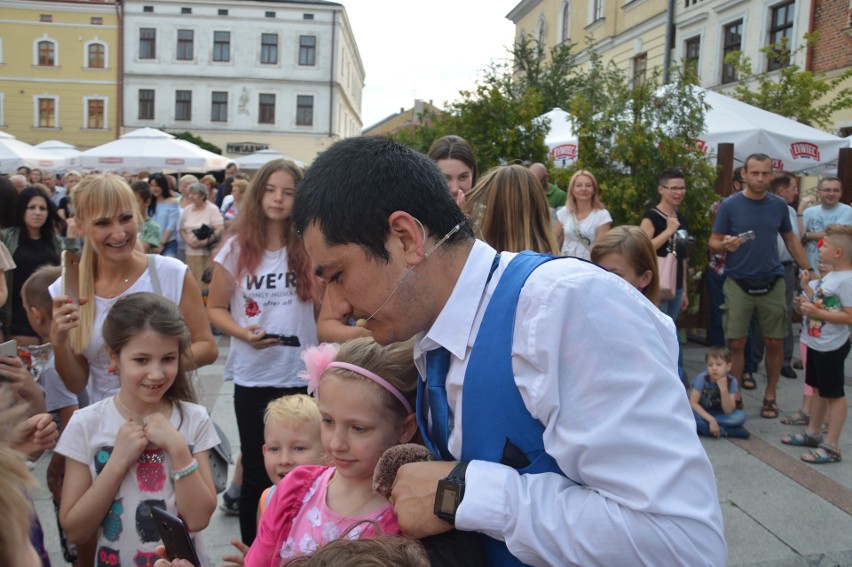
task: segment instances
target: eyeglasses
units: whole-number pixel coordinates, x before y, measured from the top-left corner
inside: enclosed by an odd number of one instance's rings
[[[683,186],[661,186],[664,188],[669,190],[673,192],[685,192],[687,187]]]

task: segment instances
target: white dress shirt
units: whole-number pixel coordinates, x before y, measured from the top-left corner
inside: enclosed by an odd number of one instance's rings
[[[518,302],[512,350],[515,380],[529,413],[545,425],[544,446],[567,477],[554,474],[519,475],[514,469],[495,463],[474,460],[466,471],[466,491],[456,516],[457,529],[480,532],[504,542],[515,556],[529,565],[725,565],[727,552],[713,469],[698,438],[686,394],[677,374],[678,345],[673,322],[624,280],[590,264],[574,259],[557,259],[538,268],[526,282]],[[469,356],[490,298],[513,254],[502,253],[499,265],[486,289],[486,282],[496,250],[477,240],[448,301],[432,327],[416,342],[415,360],[421,376],[425,376],[425,353],[442,345],[453,354],[447,378],[448,401],[454,424],[449,440],[449,450],[458,458],[462,444],[462,384]]]

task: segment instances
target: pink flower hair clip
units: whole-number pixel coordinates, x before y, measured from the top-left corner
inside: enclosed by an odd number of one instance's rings
[[[323,343],[317,346],[312,346],[307,348],[302,351],[301,356],[306,366],[306,370],[299,373],[298,377],[308,382],[307,389],[308,393],[312,394],[317,390],[321,376],[329,366],[335,359],[339,349],[339,345],[327,343]]]

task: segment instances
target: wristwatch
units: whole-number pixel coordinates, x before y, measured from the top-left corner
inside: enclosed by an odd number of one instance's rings
[[[434,508],[434,515],[454,526],[456,513],[464,495],[465,489],[465,473],[469,463],[467,462],[460,462],[453,469],[447,477],[439,481],[436,492]]]

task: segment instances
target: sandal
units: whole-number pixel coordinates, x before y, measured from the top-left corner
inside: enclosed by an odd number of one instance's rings
[[[752,390],[756,389],[757,385],[751,373],[747,372],[744,372],[742,378],[742,388],[748,390]]]
[[[808,425],[811,417],[800,410],[797,410],[795,413],[787,415],[781,417],[780,423],[785,425],[804,426]]]
[[[760,413],[761,417],[768,419],[772,419],[777,418],[779,413],[778,410],[776,400],[763,399],[762,407]]]
[[[823,435],[814,436],[810,434],[805,430],[801,430],[803,432],[786,436],[780,440],[782,443],[787,445],[796,446],[819,447],[823,440]]]
[[[841,461],[841,454],[837,449],[825,443],[821,443],[818,447],[800,456],[800,459],[811,464],[821,464],[832,463]]]

